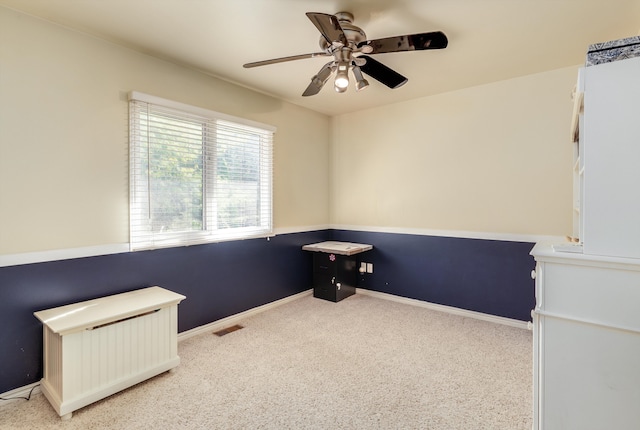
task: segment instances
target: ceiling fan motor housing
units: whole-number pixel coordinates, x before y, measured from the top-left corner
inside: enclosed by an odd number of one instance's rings
[[[349,47],[355,50],[355,48],[359,43],[367,40],[366,33],[360,28],[352,23],[355,17],[349,12],[339,12],[334,15],[338,20],[339,24],[343,31],[349,43]],[[331,51],[332,46],[322,35],[319,40],[320,49],[327,51],[327,50]]]

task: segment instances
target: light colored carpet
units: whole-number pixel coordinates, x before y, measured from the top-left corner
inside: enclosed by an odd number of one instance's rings
[[[180,366],[172,373],[166,373],[75,412],[70,421],[61,421],[42,394],[34,395],[31,400],[0,406],[0,429],[359,429],[530,430],[532,423],[532,340],[530,331],[448,314],[363,295],[355,295],[336,304],[307,296],[241,321],[244,328],[221,337],[207,333],[179,342]]]

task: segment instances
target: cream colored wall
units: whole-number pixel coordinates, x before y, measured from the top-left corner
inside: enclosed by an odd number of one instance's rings
[[[530,235],[563,235],[571,233],[572,151],[569,136],[572,103],[570,95],[577,76],[577,66],[471,88],[374,109],[339,116],[332,119],[331,169],[331,223],[340,226],[460,231]],[[410,84],[396,91],[410,91]]]
[[[577,66],[331,118],[190,70],[98,39],[0,8],[0,255],[124,243],[128,242],[127,92],[135,90],[278,126],[275,146],[274,201],[274,226],[281,230],[328,225],[463,231],[545,235],[563,235],[571,232],[571,147],[568,140],[571,107],[570,92],[575,82]]]
[[[278,229],[328,224],[328,172],[329,118],[325,116],[231,84],[195,71],[138,53],[116,45],[5,9],[0,10],[0,255],[124,243],[128,242],[128,201],[127,92],[134,90],[277,126],[274,163],[274,225]]]

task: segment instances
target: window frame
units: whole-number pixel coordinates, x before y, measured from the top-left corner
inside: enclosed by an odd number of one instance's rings
[[[277,127],[138,92],[133,91],[128,94],[129,106],[129,188],[130,251],[172,247],[273,236],[273,138]],[[154,233],[150,227],[150,209],[149,173],[145,174],[141,152],[140,111],[138,103],[171,111],[181,120],[190,121],[202,121],[203,130],[202,135],[202,229],[161,233]],[[258,146],[258,165],[256,225],[247,227],[218,228],[217,223],[216,193],[217,187],[217,162],[216,152],[223,144],[216,134],[226,126],[248,135],[255,133]],[[185,117],[178,117],[182,113]],[[145,161],[149,162],[149,155]]]

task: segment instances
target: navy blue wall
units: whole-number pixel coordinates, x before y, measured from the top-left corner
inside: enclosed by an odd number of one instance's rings
[[[182,332],[261,305],[287,297],[312,288],[312,255],[301,250],[302,245],[329,239],[329,231],[279,235],[270,239],[258,239],[83,258],[0,268],[0,393],[36,382],[42,378],[42,325],[34,316],[33,312],[62,305],[155,285],[180,293],[188,297],[179,305],[178,330]]]
[[[413,235],[336,230],[332,232],[332,240],[370,244],[374,246],[373,250],[359,255],[358,260],[374,263],[374,273],[361,275],[358,280],[358,287],[370,290],[524,321],[530,321],[530,312],[535,307],[534,282],[529,275],[536,265],[529,253],[534,243]]]
[[[373,244],[375,249],[361,255],[360,259],[374,264],[374,273],[359,276],[358,287],[405,297],[526,321],[530,319],[530,312],[534,305],[534,284],[529,275],[535,264],[529,253],[533,243],[451,238],[416,235],[333,230],[279,235],[270,240],[260,239],[101,256],[0,268],[0,393],[36,382],[42,377],[42,325],[33,315],[35,311],[154,285],[158,285],[187,296],[179,306],[179,332],[185,331],[309,289],[312,284],[312,253],[301,251],[301,245],[328,240],[335,240]]]

